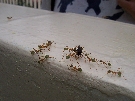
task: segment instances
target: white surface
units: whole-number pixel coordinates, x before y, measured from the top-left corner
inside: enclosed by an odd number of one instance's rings
[[[95,58],[104,60],[108,61],[111,61],[112,67],[112,69],[116,70],[120,67],[122,72],[122,77],[113,76],[113,77],[110,76],[106,74],[107,70],[107,69],[101,67],[101,68],[95,64],[87,63],[80,61],[83,72],[81,72],[85,74],[89,77],[83,81],[88,82],[90,77],[100,80],[99,83],[95,84],[100,86],[99,89],[103,89],[103,85],[100,85],[101,84],[105,84],[101,82],[105,82],[119,86],[117,87],[119,88],[115,88],[111,86],[106,86],[105,90],[107,91],[112,90],[111,92],[120,91],[121,94],[125,94],[135,99],[135,85],[134,87],[135,79],[135,43],[135,39],[134,41],[135,33],[135,26],[133,25],[121,23],[116,22],[107,20],[80,15],[72,14],[67,14],[53,13],[49,14],[49,12],[47,15],[43,16],[38,16],[26,18],[15,20],[8,21],[4,25],[4,23],[0,25],[0,41],[2,41],[21,49],[27,51],[30,56],[29,50],[30,52],[33,48],[37,48],[38,45],[44,43],[48,40],[50,40],[56,42],[56,45],[52,45],[51,51],[47,53],[54,57],[58,60],[51,61],[50,65],[61,66],[66,70],[67,70],[67,66],[66,65],[71,62],[67,60],[66,60],[60,63],[59,61],[61,60],[63,52],[62,53],[64,46],[74,47],[78,45],[84,46],[86,51],[92,53],[92,57],[97,57]],[[125,87],[122,90],[121,87]],[[7,20],[6,17],[5,20]]]
[[[20,6],[7,4],[0,3],[0,24],[3,23],[8,22],[7,17],[12,17],[12,21],[18,19],[29,17],[41,15],[46,15],[51,13],[53,13],[48,11],[36,9],[27,7]]]

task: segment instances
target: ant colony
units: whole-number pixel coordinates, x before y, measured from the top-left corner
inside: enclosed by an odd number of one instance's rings
[[[40,45],[38,45],[38,49],[33,48],[33,49],[34,50],[30,51],[32,55],[35,55],[35,53],[38,57],[38,61],[36,61],[40,64],[42,64],[46,61],[51,58],[53,58],[55,57],[51,57],[49,54],[45,54],[48,52],[46,51],[50,51],[50,46],[51,48],[52,43],[55,43],[47,40],[47,42]]]
[[[110,61],[106,61],[95,58],[93,58],[91,57],[91,53],[87,53],[84,49],[84,47],[82,47],[79,45],[77,46],[73,47],[75,48],[70,48],[67,46],[65,47],[63,51],[62,60],[69,60],[69,64],[67,66],[68,68],[67,69],[71,71],[80,72],[84,71],[83,70],[81,66],[79,61],[84,61],[86,63],[94,63],[98,65],[100,64],[104,66],[107,70],[106,74],[109,74],[114,75],[120,77],[121,77],[122,74],[121,71],[117,70],[118,71],[114,71],[110,69],[112,64],[111,65]],[[50,49],[52,44],[54,43],[55,45],[54,41],[48,41],[47,39],[47,42],[40,45],[38,45],[38,49],[33,48],[33,49],[34,50],[30,51],[32,56],[37,55],[38,57],[38,61],[36,61],[40,64],[44,64],[43,63],[48,61],[48,59],[52,59],[50,58],[57,59],[53,57],[48,54],[48,51],[52,51]],[[59,62],[61,62],[60,60]],[[108,69],[109,67],[109,71]]]

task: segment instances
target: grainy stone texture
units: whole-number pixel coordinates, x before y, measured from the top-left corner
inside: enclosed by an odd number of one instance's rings
[[[102,92],[96,88],[90,87],[90,85],[88,85],[79,80],[78,76],[74,74],[70,74],[69,72],[66,72],[61,69],[54,67],[50,67],[50,65],[46,64],[45,66],[37,64],[32,57],[29,57],[25,55],[19,53],[0,44],[0,95],[0,100],[3,101],[7,101],[11,100],[12,101],[38,101],[36,100],[45,101],[95,101],[134,101],[124,95],[119,94],[119,93],[112,95],[108,95]],[[68,77],[62,76],[63,74],[68,75]]]
[[[45,15],[41,15],[30,17],[23,17],[25,18],[7,20],[7,15],[9,11],[7,9],[7,12],[3,14],[3,18],[0,20],[4,22],[0,24],[0,65],[1,71],[0,76],[1,84],[0,89],[1,93],[0,97],[2,100],[17,99],[28,100],[32,99],[38,100],[36,99],[42,100],[46,99],[51,101],[56,99],[61,100],[83,100],[87,101],[89,99],[97,101],[102,101],[109,100],[120,101],[129,100],[129,98],[135,99],[135,85],[134,87],[135,70],[134,65],[135,67],[135,39],[134,41],[135,33],[135,26],[130,24],[126,24],[98,18],[81,15],[73,14],[67,13],[69,14],[53,13],[45,13]],[[67,55],[63,53],[64,47],[68,46],[72,48],[79,45],[83,46],[87,52],[91,53],[91,57],[93,57],[107,61],[110,61],[112,65],[111,69],[115,71],[119,68],[121,68],[122,75],[120,78],[116,75],[107,75],[107,71],[108,69],[103,66],[105,65],[98,65],[94,63],[85,62],[83,58],[78,59],[77,61],[74,59],[73,63],[79,62],[81,67],[83,71],[80,73],[69,71],[67,65],[69,65],[73,62],[64,58],[62,61],[62,55]],[[43,65],[39,65],[35,60],[37,61],[38,57],[31,56],[30,52],[33,48],[37,49],[39,44],[47,43],[47,40],[54,41],[49,51],[44,52],[57,59],[49,59],[50,65],[46,61]],[[33,9],[33,12],[39,12]],[[13,6],[11,10],[13,13]],[[16,16],[17,14],[15,11],[14,13]],[[27,12],[26,14],[31,12]]]

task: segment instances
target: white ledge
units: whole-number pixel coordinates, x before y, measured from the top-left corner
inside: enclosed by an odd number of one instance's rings
[[[54,66],[58,68],[63,69],[68,72],[75,73],[68,70],[67,64],[72,63],[66,59],[62,62],[58,62],[62,59],[63,50],[65,46],[74,47],[80,45],[84,47],[87,52],[91,53],[91,56],[101,60],[110,61],[112,65],[111,69],[115,71],[119,68],[123,75],[120,77],[113,75],[107,75],[107,69],[102,65],[98,65],[94,63],[85,63],[84,60],[79,60],[82,69],[82,73],[77,73],[78,77],[82,75],[82,78],[78,78],[90,86],[96,87],[98,89],[110,95],[123,94],[135,100],[135,85],[134,87],[135,79],[135,42],[134,37],[135,39],[135,26],[133,25],[101,19],[99,18],[90,17],[76,14],[70,14],[51,13],[51,14],[26,18],[12,21],[12,20],[7,22],[0,25],[0,41],[10,45],[7,47],[14,47],[13,50],[19,49],[19,51],[23,50],[27,56],[31,56],[30,52],[33,48],[37,48],[37,46],[50,40],[56,43],[51,46],[51,50],[47,54],[56,58],[55,60],[50,60],[50,65]],[[59,74],[64,75],[65,74]]]
[[[46,10],[36,9],[28,7],[14,5],[8,4],[0,3],[0,15],[1,13],[0,18],[0,24],[5,23],[7,23],[9,21],[5,18],[10,17],[12,17],[12,21],[23,18],[37,16],[42,15],[46,15],[52,13],[52,12]]]

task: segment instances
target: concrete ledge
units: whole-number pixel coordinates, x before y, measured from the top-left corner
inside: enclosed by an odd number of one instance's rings
[[[52,12],[45,10],[31,8],[22,6],[13,5],[0,3],[0,15],[1,13],[0,20],[0,24],[4,23],[8,23],[7,17],[12,17],[12,21],[23,18],[31,17],[41,15],[45,15],[53,13]]]
[[[12,50],[16,48],[15,47],[11,49],[11,44],[10,46],[6,45],[6,43],[1,42],[0,46],[0,50],[1,72],[0,81],[1,79],[1,97],[0,95],[1,101],[16,100],[21,100],[19,101],[28,100],[50,100],[60,100],[58,101],[69,100],[81,101],[83,100],[87,101],[91,100],[98,101],[110,101],[108,100],[117,101],[133,101],[131,96],[135,96],[133,95],[127,95],[129,92],[134,94],[134,93],[122,87],[96,79],[97,78],[90,77],[86,75],[83,73],[79,74],[73,73],[62,68],[63,67],[58,67],[46,64],[42,65],[40,65],[34,62],[35,59],[32,58],[25,54],[19,54],[25,51],[18,49],[18,53],[16,50]],[[125,94],[122,93],[125,92]]]
[[[5,101],[10,99],[11,100],[19,100],[17,99],[26,100],[60,100],[70,100],[83,101],[81,100],[89,101],[90,99],[96,101],[107,101],[111,100],[118,101],[130,101],[135,100],[135,90],[134,83],[135,71],[134,67],[135,53],[134,51],[135,47],[134,35],[135,27],[132,25],[127,24],[121,25],[125,23],[116,23],[112,21],[107,21],[96,18],[79,15],[69,14],[59,14],[55,13],[52,15],[40,16],[36,17],[26,18],[14,21],[9,21],[8,24],[1,24],[0,27],[0,51],[1,71],[1,86],[2,95],[0,98]],[[66,60],[62,62],[57,62],[61,59],[63,48],[68,45],[70,47],[74,47],[78,45],[84,46],[87,51],[92,53],[92,56],[104,60],[111,61],[112,69],[117,70],[117,68],[121,68],[122,73],[122,77],[112,76],[107,75],[105,68],[101,68],[94,64],[89,64],[79,61],[82,67],[80,67],[84,70],[80,73],[72,72],[68,70],[66,65],[70,63],[70,61]],[[30,53],[31,50],[41,44],[48,40],[56,42],[56,46],[55,44],[51,46],[51,51],[48,51],[48,53],[56,58],[56,60],[49,60],[50,64],[45,63],[44,65],[39,64],[33,61],[38,58],[33,58]]]

